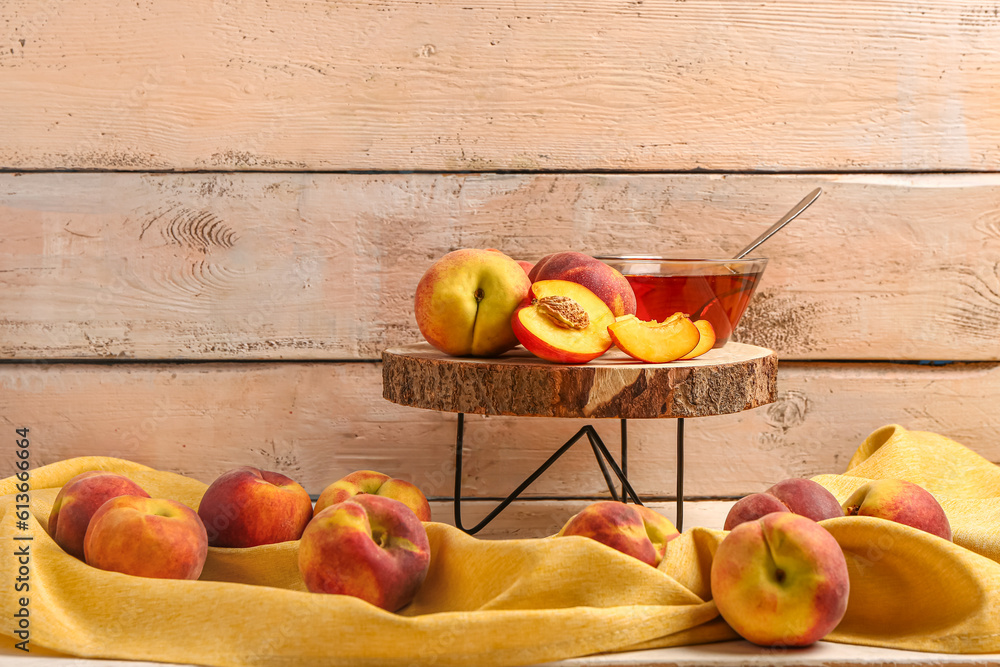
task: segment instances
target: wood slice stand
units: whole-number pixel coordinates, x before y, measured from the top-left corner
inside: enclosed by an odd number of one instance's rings
[[[383,397],[391,402],[417,408],[458,413],[456,442],[455,523],[462,530],[473,535],[485,526],[574,444],[587,436],[613,499],[643,504],[627,480],[627,419],[677,418],[676,527],[683,531],[683,455],[684,419],[735,413],[774,402],[776,395],[777,355],[769,349],[734,342],[692,360],[657,364],[639,363],[616,349],[584,365],[559,365],[539,359],[520,347],[494,359],[453,358],[424,343],[383,351]],[[621,463],[615,460],[592,425],[585,425],[477,525],[467,529],[461,522],[461,493],[464,414],[601,419],[619,419],[621,427]],[[611,469],[622,485],[620,497],[607,466]]]

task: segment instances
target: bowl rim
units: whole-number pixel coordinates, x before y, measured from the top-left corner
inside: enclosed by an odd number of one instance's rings
[[[628,255],[595,255],[594,259],[605,261],[660,263],[687,263],[710,264],[730,264],[760,262],[768,263],[768,258],[764,257],[746,257],[738,259],[686,258],[669,257],[657,255],[641,254],[632,254]]]

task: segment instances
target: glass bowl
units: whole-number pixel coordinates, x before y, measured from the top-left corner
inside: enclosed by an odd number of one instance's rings
[[[596,258],[620,271],[632,286],[637,302],[637,315],[640,319],[662,321],[677,312],[683,312],[693,320],[707,319],[715,331],[717,339],[714,348],[720,348],[728,342],[756,289],[767,263],[767,258],[721,259],[678,259],[647,255],[596,256]]]

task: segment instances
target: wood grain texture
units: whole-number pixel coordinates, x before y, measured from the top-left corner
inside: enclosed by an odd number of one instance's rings
[[[414,482],[432,497],[452,497],[456,416],[399,406],[383,400],[379,363],[307,363],[0,364],[0,421],[9,428],[30,427],[33,466],[88,454],[118,456],[207,481],[240,464],[285,472],[316,495],[329,483],[356,469],[373,469]],[[686,496],[736,496],[762,490],[781,479],[842,471],[867,434],[888,423],[945,434],[995,462],[1000,461],[1000,413],[995,409],[1000,363],[955,364],[938,367],[904,364],[782,363],[779,368],[778,395],[775,404],[733,415],[686,420]],[[505,496],[587,421],[566,419],[467,416],[464,443],[463,496],[482,499]],[[636,420],[628,422],[628,475],[641,496],[670,498],[674,493],[675,420]],[[527,490],[534,496],[599,496],[607,492],[592,452],[584,442],[561,458]],[[595,420],[594,425],[609,449],[618,455],[619,420]],[[12,474],[13,457],[0,461],[0,476]]]
[[[492,3],[351,0],[337,3],[179,0],[167,3],[96,0],[68,3],[11,0],[0,9],[0,114],[5,120],[0,166],[14,169],[405,170],[784,170],[994,170],[1000,161],[999,64],[995,50],[1000,33],[995,3],[943,0],[884,2],[878,0],[654,3],[583,0],[555,4],[541,0],[502,0]]]
[[[776,350],[781,359],[891,359],[1000,360],[1000,265],[1000,175],[850,176],[578,175],[54,174],[0,174],[0,299],[0,359],[379,359],[383,349],[421,340],[411,309],[416,282],[435,259],[458,247],[496,247],[518,258],[535,260],[550,252],[573,249],[593,254],[638,252],[729,257],[815,186],[825,193],[806,213],[763,246],[771,261],[735,339]]]
[[[771,647],[761,647],[742,640],[698,645],[594,655],[562,661],[545,663],[544,667],[945,667],[952,665],[967,667],[993,667],[1000,659],[999,654],[939,654],[819,641],[810,647],[794,651],[776,651]],[[189,667],[174,663],[69,657],[54,653],[43,647],[32,646],[30,659],[11,646],[0,645],[0,657],[16,667]]]
[[[520,347],[494,359],[455,358],[440,352],[425,342],[384,351],[382,359],[383,397],[397,404],[436,411],[531,417],[646,419],[732,414],[774,402],[776,392],[777,358],[772,350],[735,342],[691,360],[660,364],[639,363],[615,348],[585,365],[554,364],[539,359]]]

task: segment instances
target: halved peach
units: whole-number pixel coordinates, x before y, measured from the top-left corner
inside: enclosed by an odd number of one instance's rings
[[[513,314],[511,324],[516,337],[526,349],[541,358],[558,363],[585,363],[601,355],[611,347],[611,338],[608,332],[608,325],[614,323],[615,316],[605,303],[586,287],[569,281],[557,280],[546,280],[533,283],[529,295]]]
[[[694,324],[698,329],[701,335],[698,345],[690,352],[679,359],[692,359],[699,356],[712,349],[716,341],[716,336],[714,329],[709,321],[704,319],[695,321]]]
[[[681,358],[696,348],[702,335],[699,330],[688,317],[674,315],[661,324],[648,323],[638,319],[630,319],[612,323],[608,328],[609,334],[616,345],[625,353],[638,360],[653,363],[663,363]]]

